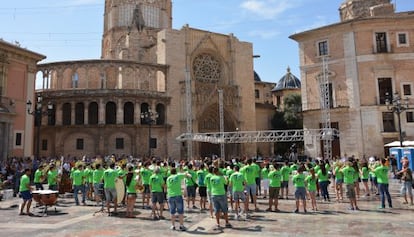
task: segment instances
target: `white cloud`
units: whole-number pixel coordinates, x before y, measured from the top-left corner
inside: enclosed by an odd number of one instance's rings
[[[277,17],[283,13],[287,10],[292,8],[296,6],[296,4],[294,0],[244,0],[244,1],[240,6],[244,9],[260,17],[267,19],[273,19]]]
[[[279,35],[280,35],[280,32],[273,30],[254,30],[249,32],[248,35],[252,37],[258,37],[262,39],[266,40],[274,38]]]

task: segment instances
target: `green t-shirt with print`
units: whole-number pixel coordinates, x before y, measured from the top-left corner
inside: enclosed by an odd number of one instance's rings
[[[104,184],[104,188],[115,188],[115,181],[118,177],[118,172],[115,170],[110,168],[105,170],[103,176]]]
[[[338,180],[343,180],[344,176],[342,172],[340,167],[338,165],[335,169],[335,178]]]
[[[347,166],[342,169],[342,172],[344,176],[344,183],[347,184],[354,184],[354,173],[356,172],[354,168],[350,166]]]
[[[291,172],[291,170],[289,166],[286,165],[282,167],[280,171],[281,171],[282,175],[282,181],[289,181],[289,177]]]
[[[261,175],[262,179],[270,179],[268,178],[269,170],[269,169],[265,167],[261,170]]]
[[[190,186],[194,186],[196,181],[196,177],[197,175],[195,171],[193,170],[188,170],[187,172],[192,176],[190,177],[186,177],[185,179],[185,183],[187,187]]]
[[[325,174],[323,174],[321,169],[319,170],[318,170],[317,174],[316,174],[318,178],[319,183],[320,182],[327,181],[329,180],[329,175],[327,170]]]
[[[312,175],[308,175],[307,177],[306,175],[305,182],[307,186],[308,191],[316,191],[317,189],[317,178],[312,178]]]
[[[55,168],[54,170],[49,170],[47,174],[47,177],[48,185],[55,185],[57,184],[57,180],[58,172]]]
[[[30,177],[28,175],[24,174],[25,175],[21,176],[20,181],[19,192],[21,192],[29,190],[28,186],[30,185]]]
[[[226,195],[225,189],[226,181],[224,177],[219,175],[214,175],[210,178],[211,192],[212,196]]]
[[[39,169],[37,169],[34,176],[34,183],[40,183],[41,181],[41,177],[43,174],[43,172]]]
[[[104,174],[104,170],[100,168],[101,169],[95,169],[93,172],[93,184],[97,184],[102,183],[103,175]]]
[[[164,180],[162,174],[155,174],[151,175],[149,183],[151,191],[152,192],[163,192]]]
[[[132,176],[131,181],[127,187],[126,189],[127,193],[131,194],[135,194],[136,192],[136,177],[137,177],[135,173]],[[119,172],[118,173],[119,175]],[[126,183],[125,184],[126,186]]]
[[[247,184],[248,185],[252,185],[256,183],[256,179],[255,181],[256,175],[256,168],[251,165],[247,165],[243,167],[242,167],[240,171],[245,177]]]
[[[388,184],[389,182],[388,176],[388,172],[389,170],[387,166],[380,165],[382,166],[377,167],[374,171],[377,178],[377,183],[380,184]]]
[[[186,177],[186,174],[182,173],[177,173],[179,174],[171,175],[169,176],[166,181],[167,189],[167,197],[171,197],[182,196],[181,184],[183,179]]]
[[[73,185],[75,186],[79,186],[83,184],[84,174],[84,172],[80,170],[75,170],[72,174]]]
[[[211,192],[211,187],[210,180],[213,174],[211,173],[207,173],[207,175],[205,177],[204,183],[206,184],[206,188],[208,192]]]
[[[293,183],[296,188],[303,187],[305,187],[305,175],[303,173],[299,173],[295,175],[292,178]]]
[[[201,169],[196,172],[197,176],[197,183],[199,187],[206,187],[205,178],[207,174],[207,171],[205,169]]]
[[[244,175],[239,172],[235,172],[230,176],[229,181],[232,187],[232,191],[235,192],[240,192],[244,191],[245,178]]]
[[[270,171],[268,175],[269,181],[269,187],[275,188],[280,187],[281,187],[282,177],[283,179],[282,172],[279,170],[272,170],[274,171]]]
[[[142,184],[147,185],[148,185],[150,181],[149,181],[152,174],[152,171],[151,170],[144,167],[142,169],[141,167],[140,173],[142,181]]]

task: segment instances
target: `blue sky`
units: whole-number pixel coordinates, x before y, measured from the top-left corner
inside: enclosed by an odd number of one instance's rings
[[[253,43],[254,54],[261,56],[254,61],[255,69],[264,82],[277,82],[286,72],[288,65],[294,74],[300,78],[298,44],[287,37],[298,32],[337,22],[339,21],[338,7],[343,0],[173,0],[173,28],[180,29],[187,23],[191,27],[224,34],[233,33],[239,40]],[[103,26],[103,18],[104,0],[6,0],[0,6],[0,38],[11,43],[17,42],[23,47],[47,56],[43,62],[49,62],[100,58],[101,52],[101,42]],[[397,4],[397,11],[405,11],[414,10],[414,0],[394,0]]]

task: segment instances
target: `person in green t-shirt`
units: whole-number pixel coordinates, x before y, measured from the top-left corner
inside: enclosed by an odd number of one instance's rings
[[[352,165],[352,162],[348,161],[347,163],[346,161],[345,167],[341,169],[342,172],[344,176],[344,183],[346,186],[346,194],[350,201],[350,205],[351,205],[349,209],[352,210],[359,210],[357,203],[355,188],[355,184],[354,179],[355,174],[354,173],[356,172]]]
[[[369,187],[368,188],[369,171],[368,164],[365,160],[363,163],[362,161],[360,173],[361,173],[361,179],[364,186],[365,192],[365,196],[370,196]]]
[[[22,215],[26,214],[32,216],[30,215],[34,215],[30,212],[30,209],[32,201],[32,196],[30,184],[30,180],[31,170],[27,168],[24,170],[24,174],[21,176],[20,180],[19,191],[21,196],[23,200],[23,202],[20,207],[20,215]],[[24,210],[26,206],[26,213],[24,213]]]
[[[178,213],[179,221],[179,230],[184,231],[187,229],[184,225],[184,204],[181,187],[182,182],[186,177],[190,177],[191,175],[187,173],[177,173],[177,168],[171,168],[170,173],[171,174],[167,179],[166,183],[167,189],[167,194],[168,202],[170,210],[171,218],[171,224],[172,224],[170,229],[175,230],[175,225],[176,213]]]
[[[134,212],[134,208],[137,196],[136,186],[137,182],[137,176],[134,171],[134,166],[132,165],[128,165],[126,174],[124,174],[125,178],[126,194],[127,192],[126,203],[126,216],[127,218],[131,218],[135,217]]]
[[[239,172],[240,170],[239,166],[233,166],[234,172],[229,178],[229,186],[231,187],[232,191],[232,198],[235,203],[235,210],[237,214],[236,215],[236,219],[239,219],[241,214],[244,212],[247,216],[248,203],[247,205],[246,198],[245,193],[244,193],[246,181],[244,175]],[[244,210],[240,210],[240,202],[241,200],[244,205]]]
[[[50,168],[47,174],[47,178],[48,186],[50,190],[55,190],[55,192],[58,188],[57,183],[58,176],[58,172],[54,164],[52,164],[51,163]]]
[[[210,217],[213,218],[213,209],[211,197],[211,191],[210,178],[212,177],[213,173],[213,166],[209,166],[208,171],[208,172],[205,177],[204,182],[206,185],[207,197],[209,204]]]
[[[161,170],[159,166],[156,166],[153,170],[154,173],[151,175],[149,184],[152,196],[151,198],[152,206],[152,213],[154,220],[160,219],[164,219],[163,215],[164,203],[164,188],[165,184],[164,179],[161,173]],[[159,205],[159,207],[157,207],[157,202]]]
[[[107,209],[108,215],[117,215],[117,209],[118,205],[117,198],[117,192],[115,186],[116,179],[118,178],[118,173],[115,169],[114,171],[115,165],[116,164],[112,163],[111,163],[108,168],[104,171],[103,177],[104,183],[104,187],[106,202]],[[114,211],[112,214],[110,211],[110,205],[112,201],[114,205]]]
[[[246,202],[250,203],[249,202],[249,196],[250,196],[255,208],[255,210],[258,210],[257,204],[256,189],[257,191],[256,180],[256,169],[252,164],[252,159],[248,159],[245,166],[240,169],[240,172],[245,176],[246,182],[246,186],[247,198]]]
[[[386,165],[386,159],[382,158],[381,161],[381,165],[374,170],[375,174],[377,178],[378,188],[380,193],[381,203],[380,209],[384,209],[385,207],[385,196],[387,199],[389,208],[392,208],[392,200],[389,191],[389,181],[388,177],[389,169]]]
[[[317,211],[316,197],[317,185],[317,177],[313,168],[312,167],[309,171],[309,174],[310,175],[306,176],[305,181],[308,193],[309,193],[310,198],[312,206],[312,210],[315,211]]]
[[[144,163],[144,167],[141,168],[139,174],[140,172],[140,177],[142,181],[143,187],[144,185],[144,190],[142,194],[142,201],[143,205],[142,208],[145,209],[145,208],[152,209],[149,204],[151,195],[150,186],[149,187],[150,178],[152,174],[152,172],[149,168],[149,166],[152,164],[148,161]]]
[[[269,180],[268,175],[270,171],[269,169],[270,165],[269,163],[265,164],[265,167],[262,168],[260,172],[261,172],[261,178],[262,186],[261,184],[263,191],[263,198],[266,199],[269,189]]]
[[[319,166],[320,168],[316,173],[316,175],[318,179],[319,187],[320,187],[321,195],[324,199],[324,201],[326,201],[330,202],[330,198],[328,189],[329,183],[329,174],[327,168],[326,170],[325,162],[323,161],[321,161]]]
[[[84,171],[85,180],[84,182],[85,184],[86,196],[88,200],[94,200],[92,199],[93,195],[93,187],[92,183],[93,175],[93,169],[91,168],[91,164],[88,163]]]
[[[85,180],[85,176],[83,168],[83,165],[79,165],[72,173],[71,175],[74,192],[74,197],[76,205],[79,205],[79,201],[78,196],[79,191],[81,192],[82,196],[82,204],[85,205],[86,205],[86,197],[84,181]]]
[[[96,163],[98,164],[95,164],[95,168],[93,171],[93,180],[92,180],[94,191],[94,198],[96,202],[100,202],[102,200],[104,193],[103,181],[103,177],[104,169],[103,171],[102,166],[100,163]]]
[[[196,173],[197,179],[198,188],[200,197],[200,209],[202,210],[206,210],[207,196],[207,189],[206,185],[204,181],[206,176],[208,172],[207,173],[206,167],[204,163],[201,163],[199,169]]]
[[[216,166],[213,170],[213,175],[210,179],[211,190],[212,198],[216,219],[217,228],[220,228],[220,218],[223,214],[225,221],[225,225],[228,229],[232,227],[230,223],[229,224],[228,211],[228,206],[226,192],[224,187],[227,182]]]
[[[43,171],[44,167],[43,163],[42,165],[40,165],[38,169],[35,171],[34,178],[34,182],[36,190],[44,190],[44,188],[42,184],[42,180],[44,177]]]
[[[288,193],[289,179],[291,172],[291,170],[289,166],[289,162],[287,160],[284,165],[280,170],[282,175],[281,192],[281,199],[286,198],[284,199],[288,199]]]
[[[300,204],[299,201],[302,200],[302,203],[305,214],[307,212],[306,207],[306,195],[305,180],[305,176],[302,172],[306,169],[305,168],[303,165],[299,167],[297,171],[297,174],[292,177],[292,182],[296,189],[295,191],[296,209],[294,212],[297,213],[299,212],[299,208]]]
[[[269,183],[269,203],[268,201],[269,206],[267,210],[265,211],[270,211],[272,210],[272,206],[274,206],[274,211],[279,212],[278,205],[279,195],[283,176],[281,171],[278,168],[278,164],[274,163],[274,165],[269,166],[269,168],[270,172],[268,173]]]
[[[338,202],[343,200],[343,190],[344,176],[341,170],[343,166],[343,162],[339,161],[337,161],[334,166],[335,182],[335,184],[336,198]]]
[[[195,205],[196,187],[196,179],[197,175],[195,171],[193,170],[193,166],[190,162],[187,166],[187,171],[191,176],[192,177],[187,177],[185,180],[187,195],[187,207],[189,210],[190,206],[190,202],[192,203],[192,207],[193,209],[197,209],[197,207]]]

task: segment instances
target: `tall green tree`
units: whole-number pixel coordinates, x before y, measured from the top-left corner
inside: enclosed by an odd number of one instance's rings
[[[290,94],[284,97],[284,120],[287,125],[288,129],[302,129],[303,127],[303,120],[301,112],[302,112],[301,95],[296,93],[294,94]]]

